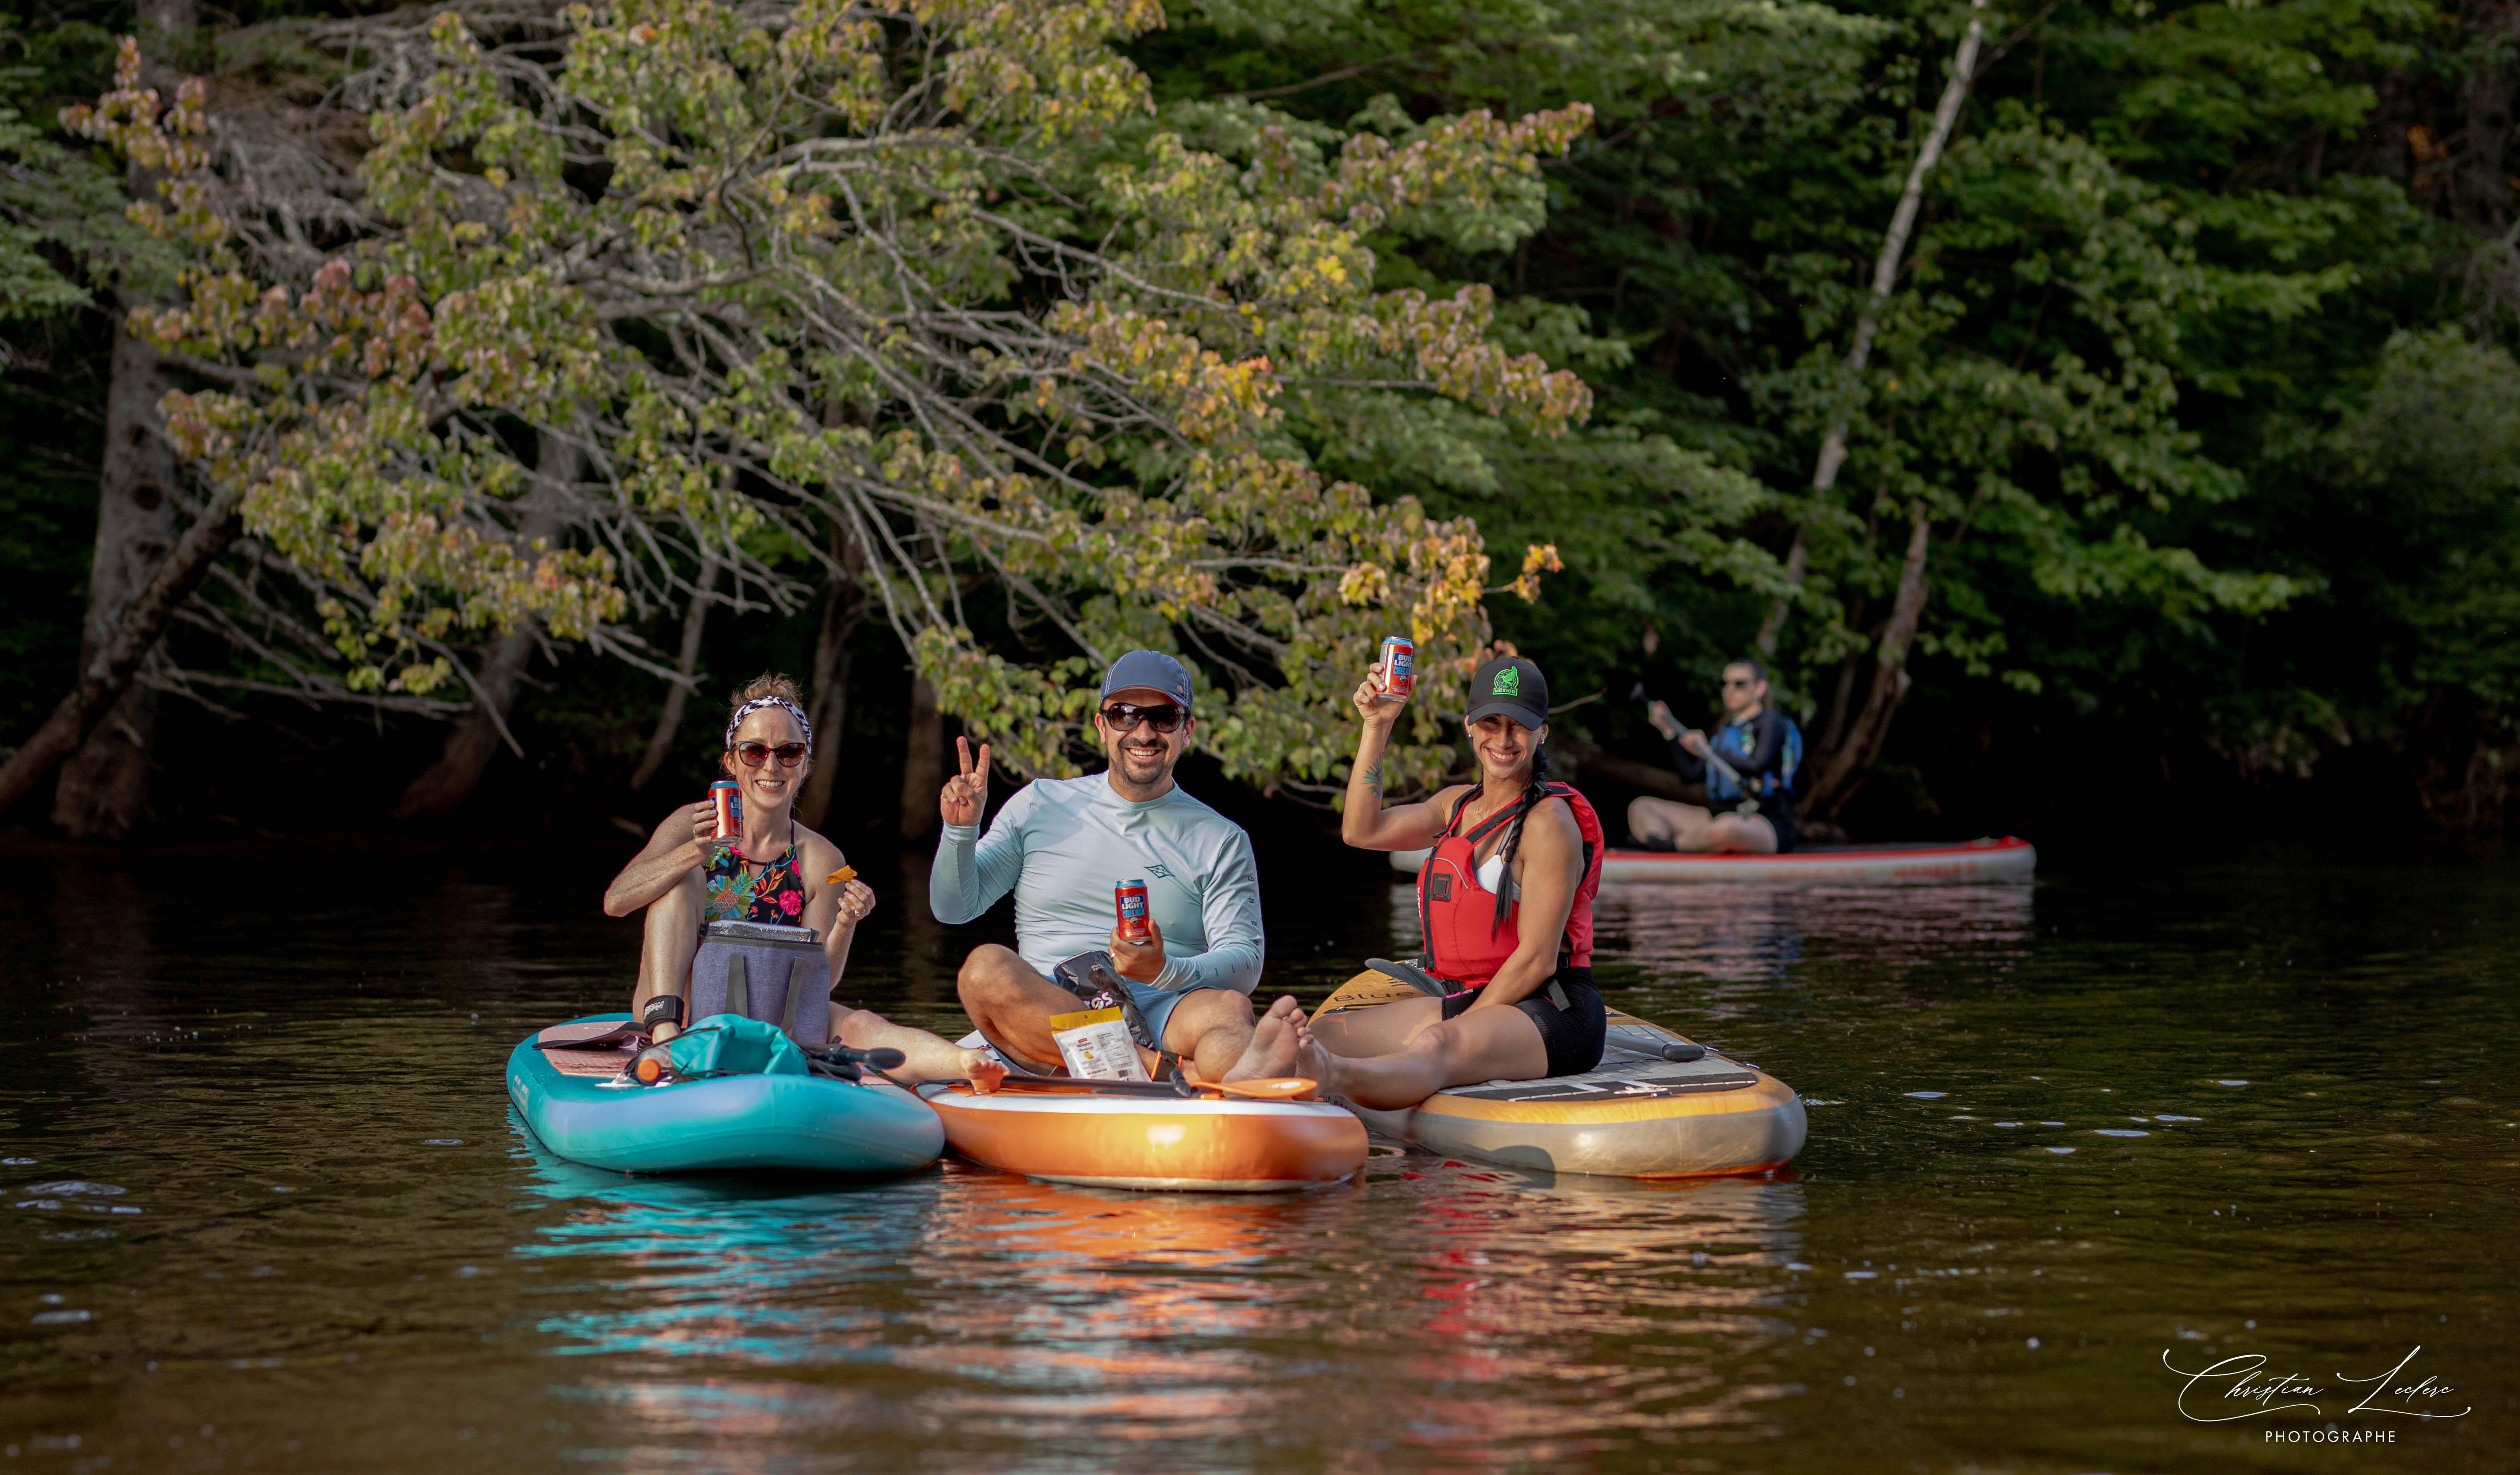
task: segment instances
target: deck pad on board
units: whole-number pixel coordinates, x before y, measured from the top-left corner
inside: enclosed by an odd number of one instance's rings
[[[1584,1074],[1519,1081],[1495,1081],[1476,1086],[1446,1088],[1442,1095],[1515,1102],[1625,1099],[1640,1099],[1737,1090],[1755,1086],[1759,1077],[1753,1072],[1723,1068],[1731,1063],[1710,1059],[1701,1062],[1607,1064]]]
[[[543,1055],[560,1074],[566,1076],[586,1076],[601,1077],[618,1075],[636,1052],[625,1049],[585,1050],[543,1048]]]

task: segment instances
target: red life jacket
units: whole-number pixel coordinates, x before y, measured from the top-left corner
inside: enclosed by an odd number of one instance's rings
[[[1502,924],[1496,920],[1496,894],[1479,886],[1473,855],[1478,842],[1517,814],[1519,802],[1508,805],[1464,836],[1450,833],[1478,790],[1474,788],[1457,803],[1445,831],[1418,873],[1418,893],[1427,971],[1445,981],[1470,988],[1483,987],[1519,948],[1518,899],[1508,907]],[[1544,782],[1545,792],[1567,801],[1582,835],[1583,870],[1560,946],[1559,966],[1590,966],[1593,941],[1592,904],[1598,887],[1604,849],[1602,827],[1596,812],[1582,792],[1565,783]]]

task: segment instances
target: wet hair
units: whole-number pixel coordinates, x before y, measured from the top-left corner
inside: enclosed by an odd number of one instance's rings
[[[1498,854],[1502,857],[1502,870],[1508,878],[1511,866],[1527,816],[1542,803],[1552,797],[1545,785],[1550,761],[1545,739],[1536,743],[1533,750],[1531,778],[1521,797]],[[1509,879],[1503,879],[1498,889],[1496,906],[1492,921],[1492,933],[1502,927],[1511,904],[1509,898],[1513,888]]]
[[[1751,671],[1753,681],[1763,683],[1769,680],[1768,670],[1760,660],[1754,657],[1743,656],[1731,659],[1725,664],[1728,668],[1735,666],[1745,667]]]
[[[775,707],[786,709],[796,722],[810,754],[813,744],[813,731],[805,710],[802,693],[793,679],[782,673],[766,673],[745,684],[731,697],[725,742],[728,752],[733,750],[737,728],[751,711]],[[721,768],[727,768],[726,760],[721,758]]]

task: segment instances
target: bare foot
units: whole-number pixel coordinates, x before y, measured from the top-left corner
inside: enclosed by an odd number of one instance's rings
[[[1340,1097],[1348,1095],[1348,1061],[1328,1050],[1307,1029],[1300,1032],[1298,1050],[1292,1073],[1315,1080],[1320,1095],[1326,1097]]]
[[[1002,1084],[1009,1074],[1009,1067],[983,1048],[962,1050],[964,1072],[976,1094],[984,1095],[991,1094]]]
[[[1224,1074],[1224,1081],[1237,1081],[1288,1076],[1295,1058],[1303,1013],[1293,996],[1282,996],[1256,1020],[1252,1041],[1239,1060]]]

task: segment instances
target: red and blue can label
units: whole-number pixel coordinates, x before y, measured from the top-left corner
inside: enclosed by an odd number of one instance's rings
[[[1382,671],[1382,687],[1385,693],[1406,697],[1414,688],[1414,643],[1405,637],[1391,636],[1383,639],[1378,663]]]
[[[1115,906],[1119,935],[1131,940],[1146,940],[1151,937],[1148,909],[1148,891],[1145,879],[1133,879],[1115,885]]]
[[[711,784],[711,797],[715,807],[715,838],[722,840],[739,839],[741,834],[742,805],[740,785],[733,782],[721,780]]]

